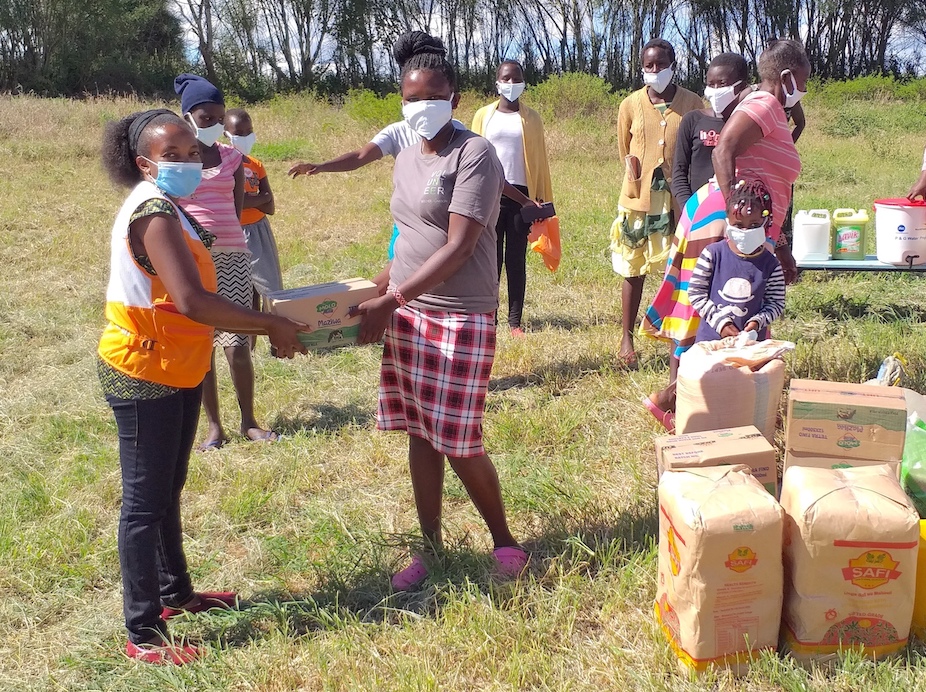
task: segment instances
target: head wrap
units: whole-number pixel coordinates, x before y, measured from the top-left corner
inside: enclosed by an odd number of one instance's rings
[[[140,138],[143,132],[150,123],[161,115],[176,115],[173,111],[166,109],[152,109],[141,113],[135,118],[129,126],[127,133],[127,139],[130,154],[134,157],[138,154],[138,146]]]
[[[175,78],[174,85],[175,92],[181,97],[181,110],[184,114],[188,113],[196,106],[203,103],[213,103],[221,105],[225,103],[221,91],[205,78],[189,73],[182,73]]]

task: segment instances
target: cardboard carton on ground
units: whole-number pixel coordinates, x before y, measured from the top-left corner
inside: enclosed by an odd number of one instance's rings
[[[849,457],[830,457],[797,453],[786,449],[784,460],[783,473],[794,466],[830,469],[839,469],[886,465],[896,472],[899,479],[900,469],[900,461],[886,461],[874,459],[861,459]]]
[[[658,437],[655,442],[656,448],[657,470],[660,478],[664,470],[673,469],[743,464],[749,467],[753,475],[773,496],[777,496],[777,455],[775,449],[754,425],[680,435]]]
[[[375,283],[362,278],[344,280],[268,293],[268,298],[271,312],[310,325],[311,332],[300,334],[300,340],[305,347],[311,350],[321,350],[355,344],[359,333],[360,317],[349,317],[349,309],[379,295]]]
[[[788,403],[788,412],[786,432],[786,450],[795,456],[845,459],[872,460],[879,462],[899,462],[902,457],[906,427],[906,404],[903,390],[899,388],[795,379],[791,381]]]

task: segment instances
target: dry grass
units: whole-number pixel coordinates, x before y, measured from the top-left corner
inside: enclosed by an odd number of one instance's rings
[[[488,578],[487,533],[457,480],[448,478],[445,508],[450,559],[426,591],[390,596],[387,578],[417,531],[402,437],[372,430],[380,351],[367,347],[282,363],[257,350],[257,407],[262,418],[288,434],[284,442],[264,447],[236,441],[219,452],[194,458],[185,498],[186,545],[197,585],[234,587],[255,603],[243,612],[205,616],[180,624],[176,631],[204,637],[213,650],[205,662],[180,670],[157,670],[125,660],[115,528],[120,501],[115,427],[94,378],[94,352],[103,314],[109,230],[123,193],[110,187],[98,165],[98,142],[103,121],[140,108],[130,100],[77,102],[0,97],[0,154],[9,168],[0,215],[0,532],[0,687],[8,689],[384,689],[871,690],[926,689],[920,649],[898,664],[874,666],[850,659],[833,675],[805,673],[769,656],[747,680],[681,678],[652,623],[655,525],[652,438],[657,429],[637,402],[664,378],[665,350],[660,344],[641,343],[642,370],[630,374],[616,369],[620,287],[610,270],[606,236],[616,201],[617,157],[608,119],[549,124],[555,187],[566,243],[564,264],[555,276],[530,257],[526,340],[501,339],[486,420],[487,443],[499,468],[514,530],[537,554],[530,579],[516,586],[494,587]],[[383,162],[358,172],[290,181],[284,174],[292,159],[321,159],[363,143],[370,132],[331,107],[306,98],[288,98],[251,108],[280,212],[273,219],[288,286],[374,273],[383,263],[389,232],[390,164]],[[858,380],[870,376],[883,356],[900,349],[911,359],[915,385],[922,388],[926,339],[918,322],[926,306],[916,277],[808,277],[789,294],[789,315],[778,331],[801,344],[790,364],[793,375]],[[833,139],[814,126],[834,117],[811,106],[802,150],[809,169],[798,190],[799,206],[869,206],[873,198],[901,193],[919,168],[919,132],[891,131],[896,153],[886,158],[875,138]],[[231,429],[237,426],[229,378],[221,370],[223,416]],[[459,116],[467,122],[479,102],[469,94]]]

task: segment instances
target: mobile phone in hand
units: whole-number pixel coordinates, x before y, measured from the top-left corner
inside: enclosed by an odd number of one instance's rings
[[[539,206],[535,205],[528,205],[521,208],[521,216],[523,221],[529,224],[542,219],[550,218],[556,215],[555,209],[552,202],[546,202]]]

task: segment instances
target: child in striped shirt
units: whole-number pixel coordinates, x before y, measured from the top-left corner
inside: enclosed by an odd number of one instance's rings
[[[725,238],[708,246],[702,251],[690,280],[688,292],[690,302],[701,318],[696,335],[696,342],[719,339],[737,335],[743,331],[755,331],[760,341],[768,338],[768,325],[783,314],[785,302],[785,284],[781,265],[772,251],[767,234],[772,218],[772,197],[760,180],[740,180],[734,187],[727,202],[727,229]]]

